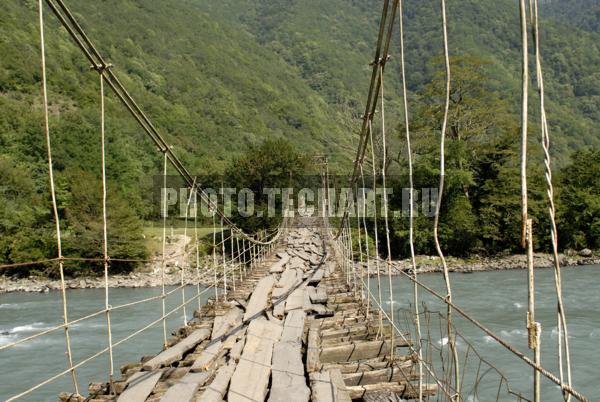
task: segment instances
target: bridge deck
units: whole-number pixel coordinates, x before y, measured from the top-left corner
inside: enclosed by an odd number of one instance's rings
[[[363,303],[351,290],[338,263],[334,249],[326,240],[323,229],[295,227],[285,235],[283,241],[263,263],[256,266],[249,276],[236,284],[235,291],[228,292],[227,301],[210,301],[200,310],[195,312],[195,318],[172,339],[171,346],[156,356],[121,368],[121,377],[110,392],[107,384],[91,384],[89,401],[119,401],[123,402],[152,401],[262,401],[283,402],[373,400],[413,399],[417,397],[414,361],[405,344],[397,344],[394,360],[390,362],[389,325],[380,330],[374,314],[368,319]],[[426,385],[425,395],[435,394],[437,390],[434,385]],[[62,393],[62,401],[81,399]]]

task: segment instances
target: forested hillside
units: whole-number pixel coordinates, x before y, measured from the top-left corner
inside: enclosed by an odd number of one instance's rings
[[[600,32],[600,3],[595,0],[546,0],[542,9],[545,15],[550,16],[555,19],[584,30],[595,32]]]
[[[368,82],[381,5],[380,0],[145,0],[99,1],[69,0],[69,6],[130,91],[193,174],[222,173],[234,157],[265,139],[285,139],[304,154],[327,153],[338,169],[351,162]],[[0,16],[0,262],[31,260],[55,255],[48,195],[42,121],[37,0],[6,1]],[[484,178],[482,172],[488,164],[513,168],[512,148],[491,162],[491,149],[499,143],[515,146],[514,127],[518,120],[520,47],[517,3],[507,0],[466,0],[448,2],[450,50],[465,82],[472,82],[476,74],[478,86],[466,104],[480,120],[490,119],[489,129],[468,131],[456,148],[458,186],[467,191],[476,217],[455,218],[474,227],[489,209],[480,202],[500,198],[498,202],[508,209],[514,200],[502,197],[514,183],[505,169]],[[96,256],[99,251],[98,233],[100,177],[98,77],[49,10],[45,10],[51,126],[60,211],[65,231],[66,255]],[[542,3],[542,38],[554,156],[558,167],[569,165],[572,151],[600,146],[600,40],[597,5],[593,0],[557,0]],[[152,177],[161,171],[161,161],[154,148],[113,96],[108,94],[107,119],[109,194],[112,256],[143,256],[139,233],[143,220],[152,219]],[[417,151],[431,156],[421,158],[424,186],[435,176],[435,138],[438,88],[442,78],[439,1],[405,1],[407,79],[411,95],[410,117],[415,124]],[[386,80],[389,122],[399,130],[392,135],[393,173],[403,173],[397,37]],[[498,249],[505,246],[507,227],[499,226],[485,236],[503,237]],[[535,124],[532,130],[533,155],[539,154]],[[460,202],[445,211],[462,210]],[[460,153],[465,149],[475,150],[471,155]]]

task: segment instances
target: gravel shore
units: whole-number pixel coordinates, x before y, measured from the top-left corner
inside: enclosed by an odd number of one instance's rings
[[[462,259],[451,257],[446,258],[450,272],[467,273],[490,271],[520,269],[526,269],[526,255],[511,255],[496,257],[472,257],[468,259]],[[59,290],[61,281],[38,277],[21,278],[17,279],[5,276],[0,276],[0,293],[17,292],[35,292],[40,293]],[[155,265],[126,275],[117,275],[109,277],[109,288],[140,288],[161,286],[161,278],[160,269]],[[571,269],[583,265],[600,265],[600,257],[596,256],[564,255],[560,254],[561,266]],[[104,288],[104,277],[79,277],[66,279],[66,284],[68,289]],[[428,256],[417,256],[418,273],[430,273],[441,272],[441,264],[438,257]],[[166,273],[165,282],[167,286],[180,285],[180,271],[177,267],[169,266]],[[538,253],[534,255],[535,268],[551,268],[553,263],[552,255]],[[411,268],[410,259],[392,261],[392,271],[393,275],[399,275],[401,271],[408,272]],[[195,284],[193,270],[189,270],[185,281],[189,284]],[[384,261],[380,260],[380,273],[387,273],[387,267]],[[372,275],[376,274],[374,261],[370,265]]]

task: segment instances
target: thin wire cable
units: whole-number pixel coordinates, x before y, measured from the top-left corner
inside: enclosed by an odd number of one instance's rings
[[[167,152],[164,153],[163,176],[163,195],[162,199],[163,205],[163,222],[162,245],[161,281],[161,285],[162,289],[161,296],[162,315],[163,337],[163,346],[167,348],[167,327],[165,317],[166,308],[165,303],[166,302],[165,289],[166,249],[166,223],[168,211],[167,204]]]
[[[446,78],[445,83],[445,97],[444,112],[441,131],[440,142],[440,175],[438,193],[435,212],[433,233],[436,251],[442,263],[444,276],[447,292],[447,300],[452,303],[452,294],[451,285],[447,263],[439,241],[439,222],[445,182],[445,140],[448,120],[450,100],[451,78],[451,72],[448,45],[447,20],[445,0],[441,0],[441,12],[445,69]],[[452,329],[452,309],[450,304],[448,304],[447,316],[448,318],[448,344],[452,352],[453,359],[455,370],[455,389],[460,389],[459,361],[454,337]]]
[[[404,118],[408,164],[409,190],[409,244],[411,259],[411,264],[414,277],[417,279],[417,267],[415,254],[414,237],[414,187],[413,166],[411,142],[408,105],[408,101],[405,66],[404,39],[403,8],[402,0],[400,0],[398,9],[399,21],[399,32],[401,75],[402,81],[402,94],[404,113]],[[419,357],[419,379],[418,400],[422,400],[423,396],[423,373],[422,358],[421,335],[421,329],[419,307],[418,286],[414,282],[413,291],[413,300],[415,311],[415,322],[418,345],[417,349]]]
[[[109,383],[112,389],[113,384],[114,366],[112,344],[112,333],[110,312],[109,297],[108,275],[109,269],[108,238],[107,211],[107,191],[106,168],[105,130],[105,106],[104,83],[104,77],[102,73],[100,76],[100,107],[101,111],[100,115],[101,147],[102,171],[102,196],[103,242],[104,273],[105,303],[107,330],[108,346],[109,368]]]
[[[189,262],[189,257],[187,243],[187,239],[188,219],[192,197],[196,194],[194,190],[196,185],[196,178],[195,176],[192,185],[192,190],[191,190],[186,204],[186,208],[184,221],[184,225],[183,246],[184,247],[183,254],[184,257],[180,267],[181,279],[181,284],[182,302],[185,303],[186,299],[185,292],[185,270],[186,266]],[[187,315],[186,310],[184,305],[182,315],[183,313],[183,322],[185,328],[187,325]]]
[[[372,127],[372,122],[370,119],[369,124],[369,144],[371,152],[371,156],[373,180],[373,191],[375,195],[375,199],[373,207],[374,214],[373,218],[374,236],[374,254],[377,276],[377,285],[379,305],[382,305],[382,292],[380,268],[379,257],[379,242],[378,235],[377,212],[376,198],[377,188],[376,160],[374,146]],[[383,334],[383,321],[382,312],[378,311],[379,325],[379,335]]]
[[[361,305],[363,304],[365,299],[364,290],[364,284],[363,280],[364,276],[364,268],[363,251],[362,240],[361,217],[362,207],[357,203],[356,209],[357,213],[356,215],[357,219],[357,236],[360,267],[359,273],[361,281],[360,282],[360,295]],[[356,189],[356,193],[358,198],[358,184],[355,189]]]
[[[194,232],[195,246],[196,262],[195,266],[197,286],[197,295],[200,295],[200,263],[199,240],[197,224],[198,206],[197,198],[195,199],[194,208]],[[202,309],[201,308],[201,303],[198,297],[198,310]]]
[[[223,292],[224,300],[227,300],[227,292],[228,294],[227,285],[227,277],[225,273],[227,268],[226,258],[225,247],[224,230],[223,219],[222,216],[220,220],[221,230],[221,239],[222,257],[223,271],[224,275],[223,278],[224,282],[223,287]]]
[[[68,322],[68,310],[64,274],[64,268],[62,258],[62,250],[61,229],[56,196],[53,170],[52,151],[49,124],[48,95],[46,66],[43,6],[42,0],[38,0],[39,21],[40,33],[41,67],[42,71],[42,85],[44,112],[44,131],[46,142],[48,165],[49,183],[55,224],[56,234],[57,253],[59,261],[59,267],[63,313],[67,360],[74,388],[76,394],[79,394],[79,390],[76,372],[73,366],[73,362]]]
[[[213,210],[212,220],[213,226],[213,269],[214,273],[215,293],[215,302],[219,301],[218,300],[218,296],[217,275],[217,270],[218,264],[216,252],[216,212],[215,214]]]
[[[545,99],[544,82],[541,57],[539,27],[538,8],[539,3],[538,0],[533,0],[533,31],[535,50],[537,82],[540,101],[541,130],[542,134],[542,145],[544,153],[545,176],[547,185],[548,207],[550,222],[550,231],[554,263],[554,275],[555,287],[557,298],[557,313],[559,370],[560,378],[561,382],[564,382],[563,365],[563,349],[566,360],[567,380],[568,385],[572,385],[571,363],[569,346],[568,329],[566,321],[566,314],[562,296],[562,283],[560,259],[558,253],[558,233],[556,221],[556,211],[554,201],[554,191],[552,181],[552,174],[550,150],[550,138],[545,107]],[[567,402],[571,399],[570,394],[565,393]]]
[[[386,122],[385,117],[384,79],[384,75],[383,66],[380,66],[381,72],[380,71],[381,88],[380,92],[381,98],[381,113],[382,135],[382,152],[381,171],[382,179],[383,201],[383,213],[385,229],[387,254],[386,262],[387,266],[389,292],[390,314],[390,318],[393,325],[394,321],[394,296],[392,282],[392,268],[391,245],[388,214],[388,202],[386,176],[387,164]],[[393,362],[394,354],[394,331],[391,331],[390,336],[390,358]]]
[[[360,175],[362,186],[362,209],[363,207],[362,224],[364,229],[365,243],[366,258],[367,270],[367,288],[370,293],[370,283],[371,271],[369,243],[368,227],[366,221],[367,210],[366,207],[366,193],[363,166],[362,161],[359,168],[360,170]],[[366,316],[367,321],[370,315],[370,299],[371,298],[367,297]]]
[[[528,217],[528,209],[527,168],[528,115],[528,100],[529,80],[528,65],[529,61],[528,56],[528,34],[526,10],[525,0],[520,0],[519,5],[521,28],[522,64],[522,86],[521,119],[521,186],[521,213],[522,217],[521,244],[524,249],[526,248],[526,228]]]

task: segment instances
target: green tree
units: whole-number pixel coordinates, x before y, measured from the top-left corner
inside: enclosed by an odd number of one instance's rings
[[[559,239],[561,247],[570,247],[578,249],[587,247],[594,249],[600,248],[600,175],[600,150],[594,149],[575,153],[570,164],[560,174],[558,190],[558,204],[557,208],[558,218]]]
[[[226,170],[225,179],[229,186],[238,189],[247,188],[255,194],[254,205],[255,214],[250,217],[243,217],[238,214],[237,205],[233,205],[234,220],[239,226],[251,232],[261,229],[274,227],[278,225],[281,219],[281,211],[282,201],[280,196],[276,197],[277,203],[277,215],[273,217],[268,217],[268,195],[265,189],[270,188],[282,189],[290,187],[295,187],[303,181],[303,177],[307,171],[308,161],[307,157],[301,154],[286,140],[265,140],[261,144],[249,146],[244,154],[234,158]],[[261,217],[257,216],[258,211],[263,215]]]

